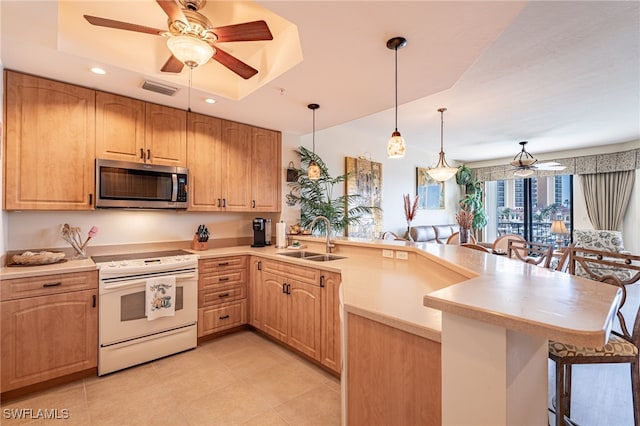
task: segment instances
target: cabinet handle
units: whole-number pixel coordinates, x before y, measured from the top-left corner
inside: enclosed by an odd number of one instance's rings
[[[89,202],[88,201],[89,205],[92,205],[93,195],[94,194],[90,193],[88,198]]]
[[[252,200],[252,208],[256,208],[256,204],[255,200]]]
[[[258,270],[262,270],[262,263],[263,262],[259,261],[257,263],[257,268]]]
[[[221,277],[220,279],[219,277],[219,282],[221,282],[228,281],[229,279],[229,277]]]
[[[229,314],[222,316],[219,317],[220,320],[227,319],[231,316],[227,315]]]
[[[97,300],[96,295],[93,295],[92,298],[92,307],[95,308],[96,308],[97,302],[96,304]]]
[[[226,209],[226,198],[223,198],[223,203],[222,207],[225,207]]]
[[[291,293],[290,288],[291,290],[291,286],[290,284],[286,284],[287,288],[287,292],[286,292],[289,296]]]
[[[217,207],[221,207],[221,200],[219,197],[217,200]]]
[[[229,262],[220,262],[222,263],[218,263],[218,266],[222,267],[223,266],[228,266],[229,264]]]
[[[324,280],[324,275],[321,275],[320,278],[320,286],[321,288],[325,287]]]
[[[226,293],[218,295],[219,298],[224,298],[229,296],[229,293]]]
[[[147,149],[147,160],[151,160],[151,154],[150,149]]]
[[[43,284],[43,288],[54,287],[60,286],[63,283],[59,282],[54,282],[56,283],[47,283]]]
[[[144,152],[143,148],[140,148],[140,159],[144,159],[145,158],[144,156]]]
[[[287,284],[285,283],[282,284],[283,293],[286,294],[287,294],[286,288]]]

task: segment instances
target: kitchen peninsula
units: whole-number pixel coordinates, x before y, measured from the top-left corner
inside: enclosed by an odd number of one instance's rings
[[[272,247],[252,248],[247,246],[220,248],[197,252],[202,260],[233,256],[255,256],[292,267],[318,268],[341,275],[342,324],[342,342],[343,424],[368,424],[396,422],[428,424],[458,424],[456,399],[466,404],[465,412],[480,424],[545,424],[547,396],[546,340],[553,339],[580,344],[604,344],[619,295],[617,289],[498,256],[485,254],[453,245],[420,244],[400,242],[337,239],[334,253],[345,258],[326,262],[316,262],[279,255],[284,251]],[[87,270],[87,261],[70,261],[64,264],[38,268],[34,273],[66,273]],[[0,274],[1,281],[27,276],[26,268],[3,268]],[[309,251],[324,252],[324,240],[301,236]],[[493,344],[500,346],[501,357],[494,357]],[[521,410],[523,400],[527,408],[514,417],[513,409]],[[521,379],[525,381],[528,393],[524,396]],[[451,369],[463,372],[457,376],[451,376]],[[248,300],[256,295],[249,289]],[[486,385],[478,391],[478,383]]]

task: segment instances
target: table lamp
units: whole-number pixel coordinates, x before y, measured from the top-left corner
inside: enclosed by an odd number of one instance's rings
[[[566,234],[568,233],[567,229],[563,220],[559,219],[557,220],[553,220],[551,226],[550,231],[552,234],[556,234],[557,236],[556,245],[557,243],[557,249],[560,250],[562,246],[562,239],[561,235]]]

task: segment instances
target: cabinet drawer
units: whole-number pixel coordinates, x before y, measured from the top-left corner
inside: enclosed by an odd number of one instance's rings
[[[199,261],[199,272],[205,274],[214,272],[218,272],[226,270],[235,269],[243,269],[247,267],[247,261],[246,256],[234,256],[232,257],[227,257],[211,259],[205,259]]]
[[[199,289],[203,290],[211,288],[218,288],[222,286],[227,287],[234,285],[246,284],[247,271],[243,269],[244,270],[237,270],[225,272],[206,274],[199,274]]]
[[[247,318],[246,299],[241,301],[233,302],[222,306],[201,308],[199,309],[198,336],[199,337],[226,329],[242,325],[247,322]]]
[[[203,290],[199,292],[199,307],[203,307],[221,304],[247,298],[246,297],[246,285],[242,285],[238,286],[235,286],[217,289],[207,290]]]
[[[26,278],[19,278],[0,281],[0,298],[2,301],[68,292],[82,290],[97,289],[98,283],[98,271],[85,272],[58,274]]]

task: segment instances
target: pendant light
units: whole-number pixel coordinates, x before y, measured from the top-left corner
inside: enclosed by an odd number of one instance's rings
[[[445,154],[443,150],[443,113],[448,109],[444,108],[439,108],[438,111],[441,115],[441,138],[439,158],[438,162],[435,168],[430,168],[426,171],[431,177],[437,181],[443,182],[453,177],[458,172],[458,168],[449,166],[445,159]]]
[[[321,172],[319,165],[314,161],[312,160],[309,165],[308,169],[307,174],[308,179],[312,180],[316,180],[320,178]],[[307,106],[313,111],[313,130],[312,137],[313,145],[312,152],[315,158],[315,112],[320,106],[314,103]]]
[[[397,88],[398,84],[397,61],[397,50],[406,46],[407,40],[403,37],[395,37],[388,40],[386,44],[387,48],[391,49],[395,51],[395,129],[388,142],[387,149],[387,158],[404,158],[406,149],[404,140],[397,128],[398,94],[398,90]]]

